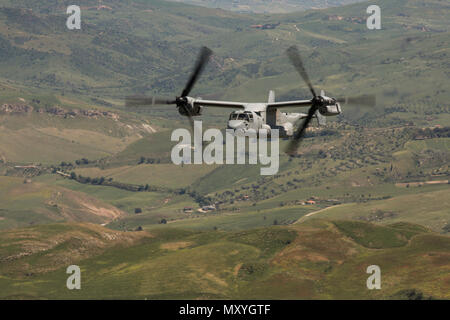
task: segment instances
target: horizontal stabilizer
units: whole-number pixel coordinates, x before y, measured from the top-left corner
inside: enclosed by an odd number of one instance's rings
[[[269,91],[268,103],[274,103],[275,101],[275,92],[272,90]]]

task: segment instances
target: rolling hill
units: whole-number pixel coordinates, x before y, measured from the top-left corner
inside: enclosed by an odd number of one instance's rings
[[[257,229],[227,233],[218,231],[190,232],[174,229],[159,231],[122,233],[90,225],[59,224],[22,229],[2,234],[0,281],[2,287],[1,298],[116,299],[322,299],[364,299],[409,298],[411,291],[422,298],[449,299],[450,238],[434,234],[419,226],[405,223],[379,227],[366,222],[357,223],[339,220],[333,222],[317,221],[303,225]],[[67,290],[64,285],[66,281],[65,268],[71,264],[80,265],[82,272],[82,290]],[[366,286],[366,268],[374,263],[382,268],[382,290],[368,290]]]
[[[0,188],[1,192],[0,201],[0,229],[8,229],[37,224],[65,221],[76,222],[89,222],[101,224],[110,222],[126,214],[119,209],[85,193],[72,190],[65,188],[47,184],[18,177],[10,177],[0,176]]]
[[[170,0],[170,1],[187,3],[195,5],[228,10],[239,12],[270,13],[286,13],[294,11],[300,11],[305,10],[340,6],[363,1],[361,0],[336,0],[330,1],[326,0],[322,1],[288,0],[275,1],[269,0],[236,0],[232,1],[222,0]]]
[[[383,9],[383,30],[369,31],[365,24],[367,2],[335,8],[277,15],[240,14],[164,1],[111,1],[107,4],[113,9],[95,10],[96,1],[82,1],[84,28],[79,33],[65,29],[65,1],[56,6],[43,2],[23,0],[6,2],[1,9],[0,29],[3,79],[7,79],[4,90],[5,100],[18,100],[17,94],[8,89],[23,86],[28,90],[36,87],[40,94],[60,95],[93,104],[120,107],[126,94],[155,92],[172,96],[181,90],[192,67],[198,48],[205,44],[216,52],[194,94],[209,97],[243,100],[266,100],[268,89],[276,89],[279,99],[307,97],[306,89],[284,55],[285,48],[293,44],[298,45],[305,57],[307,69],[315,71],[311,76],[316,86],[331,94],[344,95],[375,93],[378,97],[378,108],[372,112],[353,114],[356,108],[344,108],[346,119],[351,120],[358,119],[365,124],[387,125],[412,122],[418,125],[433,123],[448,125],[448,91],[444,89],[447,82],[448,39],[447,4],[441,1],[404,0],[393,3],[389,1],[377,1]],[[250,25],[277,22],[281,24],[274,30],[255,30]],[[224,112],[207,111],[204,117],[214,124],[223,123],[218,116]],[[157,108],[152,114],[171,118],[180,119],[175,113],[168,114]]]

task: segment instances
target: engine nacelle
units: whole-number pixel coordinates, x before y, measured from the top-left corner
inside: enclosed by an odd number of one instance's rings
[[[325,116],[333,116],[341,114],[341,108],[339,103],[335,103],[337,104],[333,104],[320,107],[319,110],[320,114],[324,115]]]
[[[201,106],[195,106],[193,109],[193,114],[194,116],[198,116],[202,114],[203,107]]]
[[[194,107],[190,104],[185,104],[186,108],[190,111],[190,115],[193,116],[198,116],[202,114],[203,107],[201,106],[194,106]],[[189,116],[184,107],[178,107],[178,111],[181,115],[185,116]]]

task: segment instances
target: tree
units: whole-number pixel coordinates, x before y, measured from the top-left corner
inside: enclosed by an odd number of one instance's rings
[[[136,214],[142,213],[142,209],[140,208],[135,208],[134,213],[135,211],[135,215]]]
[[[161,218],[160,224],[167,224],[167,221],[164,217],[162,220]]]
[[[448,223],[442,228],[444,232],[445,233],[450,233],[450,223]]]
[[[77,177],[76,173],[72,171],[70,174],[70,178],[74,180],[78,179],[77,178]]]

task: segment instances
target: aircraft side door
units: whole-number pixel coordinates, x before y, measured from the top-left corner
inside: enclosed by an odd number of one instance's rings
[[[259,126],[258,125],[258,117],[252,112],[253,113],[248,113],[249,120],[249,130],[250,128],[253,129],[258,130]]]

